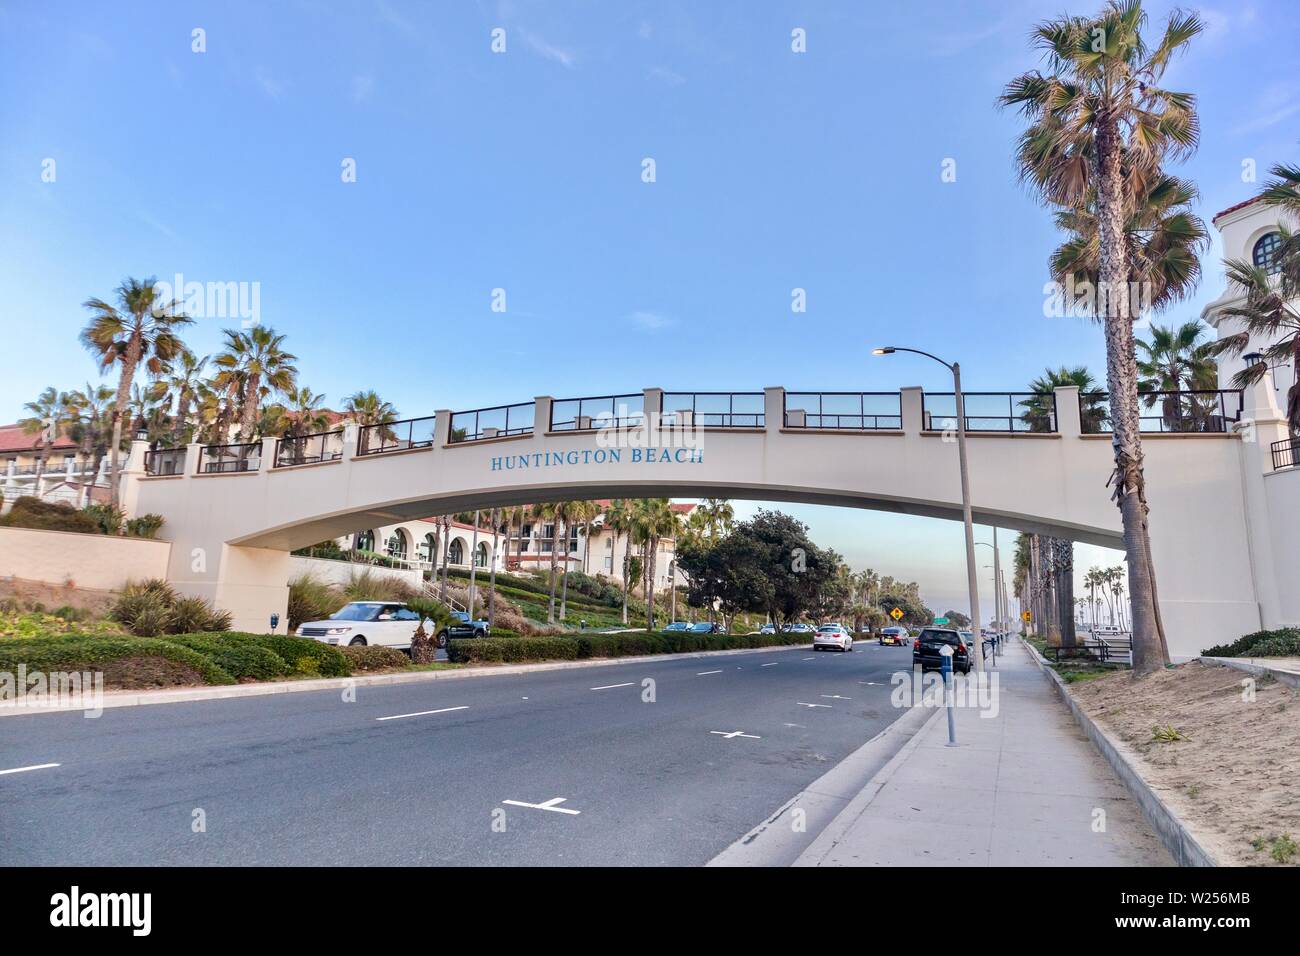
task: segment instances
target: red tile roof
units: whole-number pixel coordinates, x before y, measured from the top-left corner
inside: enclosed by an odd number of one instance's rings
[[[0,453],[29,452],[35,452],[42,447],[39,433],[34,434],[26,432],[21,425],[17,424],[0,425]],[[78,445],[66,436],[59,436],[52,446],[51,451],[75,450]]]
[[[1238,203],[1218,213],[1211,219],[1214,224],[1221,218],[1233,212],[1259,201],[1260,197],[1257,196]]]

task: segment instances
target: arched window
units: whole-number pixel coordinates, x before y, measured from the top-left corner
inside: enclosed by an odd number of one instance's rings
[[[357,533],[355,541],[355,549],[365,551],[374,551],[375,543],[375,539],[373,530]]]
[[[424,540],[420,547],[420,557],[422,561],[433,562],[436,551],[436,540],[433,533],[428,533],[424,536]]]
[[[387,552],[390,556],[405,559],[408,553],[408,548],[407,537],[404,531],[399,528],[392,533],[386,543]]]
[[[1252,253],[1253,262],[1256,267],[1263,268],[1269,273],[1277,273],[1280,269],[1279,253],[1282,242],[1280,232],[1271,232],[1261,237],[1255,244]]]
[[[475,563],[478,568],[486,568],[488,563],[488,546],[484,543],[480,543],[477,550]]]
[[[462,540],[458,538],[452,541],[449,550],[449,563],[455,565],[460,565],[464,564],[464,548]]]

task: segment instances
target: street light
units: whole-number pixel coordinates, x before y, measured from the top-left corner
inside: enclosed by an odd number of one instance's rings
[[[904,347],[879,347],[872,350],[874,355],[891,355],[897,352],[908,352],[932,359],[947,368],[953,375],[957,423],[957,438],[965,538],[969,601],[973,620],[977,628],[981,620],[974,546],[972,513],[969,489],[964,407],[959,362],[949,363],[928,352]],[[981,641],[976,641],[976,673],[984,673],[984,655]]]

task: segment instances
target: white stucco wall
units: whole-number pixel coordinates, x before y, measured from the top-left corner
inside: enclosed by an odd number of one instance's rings
[[[337,585],[345,585],[357,574],[364,570],[376,576],[398,580],[413,588],[418,588],[421,580],[421,571],[414,569],[388,568],[375,565],[356,564],[345,561],[291,555],[289,561],[290,579],[308,573],[324,582]]]
[[[59,586],[70,584],[80,587],[104,590],[118,590],[129,581],[167,577],[170,546],[168,541],[55,531],[0,527],[0,577],[12,577]]]

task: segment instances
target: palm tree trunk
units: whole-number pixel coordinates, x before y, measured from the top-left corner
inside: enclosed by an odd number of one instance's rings
[[[499,541],[499,534],[501,515],[500,511],[494,509],[492,514],[493,528],[493,542],[490,563],[489,597],[488,604],[488,626],[490,631],[493,625],[495,609],[495,588],[497,568],[496,569]]]
[[[1157,623],[1152,582],[1155,573],[1150,558],[1137,388],[1137,377],[1132,322],[1127,302],[1128,260],[1124,231],[1125,209],[1121,171],[1122,142],[1117,123],[1112,119],[1099,124],[1096,147],[1101,286],[1108,296],[1103,316],[1107,354],[1107,375],[1115,457],[1114,492],[1121,514],[1133,613],[1132,655],[1134,676],[1142,677],[1160,670],[1168,661],[1168,650]]]
[[[561,519],[557,513],[553,521],[551,545],[549,602],[548,607],[547,624],[555,624],[557,569],[557,560],[560,537],[560,530]]]
[[[112,434],[110,450],[110,503],[114,506],[118,505],[120,498],[120,472],[119,459],[124,415],[128,407],[133,376],[139,361],[142,347],[138,335],[133,335],[128,344],[119,377],[119,382],[112,415]]]
[[[630,572],[630,560],[631,536],[629,531],[626,539],[622,573],[623,585],[622,622],[624,626],[628,625],[629,582]]]
[[[245,392],[240,427],[240,441],[247,443],[252,441],[253,427],[256,421],[260,402],[259,394],[260,386],[260,374],[254,373],[249,376]]]

